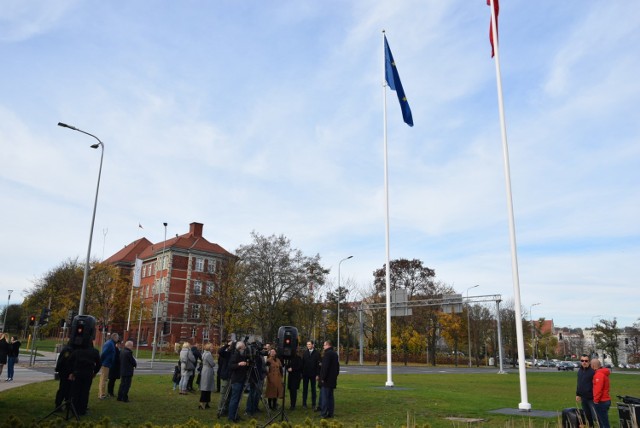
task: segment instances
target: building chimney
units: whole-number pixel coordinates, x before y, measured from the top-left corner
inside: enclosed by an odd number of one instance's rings
[[[192,236],[200,238],[204,235],[202,235],[203,229],[203,225],[202,223],[192,222],[190,225],[190,230],[189,232]]]

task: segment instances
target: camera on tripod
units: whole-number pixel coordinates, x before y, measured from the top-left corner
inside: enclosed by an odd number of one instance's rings
[[[256,340],[249,342],[249,336],[246,336],[244,341],[245,343],[248,356],[252,363],[256,358],[264,356],[268,356],[268,352],[264,349],[264,345],[260,341]]]

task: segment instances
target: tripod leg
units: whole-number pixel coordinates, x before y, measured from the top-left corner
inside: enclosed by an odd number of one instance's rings
[[[231,386],[228,379],[227,379],[227,383],[224,389],[224,394],[221,394],[220,401],[218,407],[217,417],[220,418],[225,412],[226,410],[228,413],[228,403],[230,395]]]

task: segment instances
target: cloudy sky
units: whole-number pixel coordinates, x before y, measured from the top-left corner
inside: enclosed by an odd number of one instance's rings
[[[488,41],[489,9],[483,0],[418,1],[312,0],[278,1],[5,1],[0,11],[0,147],[2,151],[0,173],[0,304],[5,305],[9,289],[15,290],[10,302],[19,302],[34,280],[66,259],[86,256],[100,155],[91,137],[55,125],[61,120],[96,135],[105,143],[104,162],[91,256],[104,259],[142,235],[155,242],[162,240],[166,221],[168,236],[186,233],[191,222],[203,222],[205,237],[231,251],[250,242],[250,233],[284,235],[308,256],[319,253],[335,285],[339,260],[354,255],[341,264],[342,281],[360,290],[370,287],[373,271],[385,263],[384,237],[382,33],[385,29],[413,114],[414,128],[404,125],[395,93],[387,92],[390,198],[391,258],[417,258],[436,271],[437,279],[461,292],[479,283],[470,295],[501,294],[505,301],[514,298],[495,70]],[[585,327],[603,317],[627,326],[639,319],[638,298],[640,258],[640,2],[504,0],[500,12],[500,55],[524,314],[534,302],[533,318],[546,317],[560,326]]]

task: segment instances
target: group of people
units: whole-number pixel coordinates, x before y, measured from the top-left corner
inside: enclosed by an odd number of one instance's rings
[[[21,343],[16,336],[12,336],[9,340],[8,334],[4,333],[0,333],[0,379],[4,368],[7,364],[7,377],[5,381],[9,382],[13,381],[14,371],[14,367],[19,359],[19,350]]]
[[[240,421],[239,408],[242,395],[248,388],[245,415],[252,416],[258,412],[261,399],[266,399],[265,404],[270,410],[279,410],[278,401],[284,398],[285,388],[289,390],[289,410],[295,410],[298,403],[298,392],[302,384],[302,408],[308,408],[308,404],[324,418],[334,417],[334,399],[333,392],[336,387],[339,370],[338,357],[329,340],[323,343],[323,354],[314,347],[313,342],[308,341],[302,355],[295,354],[285,360],[267,343],[263,349],[248,348],[248,344],[242,341],[235,342],[230,341],[219,348],[217,365],[212,354],[211,344],[205,344],[202,354],[197,346],[192,346],[187,342],[183,343],[180,348],[179,364],[175,367],[173,379],[173,389],[179,389],[179,394],[185,395],[194,390],[191,386],[195,377],[200,393],[199,409],[210,408],[211,392],[216,391],[221,393],[218,408],[218,415],[226,415],[230,421]],[[316,392],[320,386],[320,395]],[[285,386],[285,372],[287,379]]]
[[[590,359],[588,355],[583,354],[580,359],[580,367],[578,371],[577,380],[576,399],[581,405],[589,426],[593,428],[596,419],[600,428],[610,428],[608,413],[611,404],[609,376],[611,371],[602,365],[599,359]]]
[[[112,333],[99,352],[92,344],[78,345],[70,343],[63,347],[57,360],[55,369],[59,377],[59,386],[55,399],[56,410],[62,410],[62,404],[71,403],[77,415],[84,415],[87,411],[90,390],[95,376],[99,373],[98,399],[103,400],[115,396],[114,392],[116,380],[121,379],[117,395],[117,400],[123,402],[129,402],[129,392],[137,362],[133,354],[133,342],[129,339],[123,345],[117,333]]]
[[[202,353],[197,346],[191,346],[188,342],[184,342],[180,351],[179,364],[175,367],[173,380],[174,384],[174,390],[179,387],[179,394],[185,395],[194,390],[193,384],[196,377],[195,370],[199,371],[195,382],[199,387],[200,394],[199,409],[205,409],[210,408],[211,394],[214,389],[215,383],[215,360],[211,352],[212,348],[211,343],[205,344]]]
[[[262,358],[251,358],[246,351],[246,343],[238,342],[235,346],[235,351],[229,356],[227,373],[228,377],[227,386],[230,390],[230,394],[222,394],[220,410],[227,408],[229,421],[239,421],[238,410],[244,385],[248,379],[249,391],[246,413],[252,416],[258,409],[258,405],[262,390],[262,381],[266,379],[265,395],[268,407],[273,410],[278,410],[277,400],[284,398],[284,378],[285,370],[288,377],[287,384],[290,400],[290,410],[295,409],[297,404],[297,396],[301,381],[303,381],[302,407],[306,409],[309,389],[311,393],[311,404],[314,409],[320,411],[320,416],[324,418],[330,418],[334,416],[334,389],[336,388],[339,369],[338,357],[330,341],[325,341],[323,347],[324,351],[321,358],[319,351],[315,350],[313,342],[309,341],[302,357],[296,354],[284,360],[278,356],[276,350],[267,345],[267,355],[262,369]],[[321,392],[317,408],[316,406],[316,382],[320,387]],[[224,396],[228,396],[228,407],[224,400]],[[230,343],[223,352],[228,354]]]

